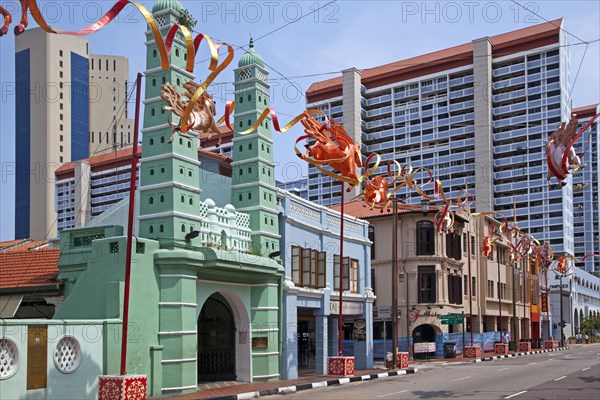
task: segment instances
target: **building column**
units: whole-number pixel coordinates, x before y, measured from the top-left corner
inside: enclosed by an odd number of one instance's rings
[[[285,285],[283,311],[283,330],[282,334],[283,344],[281,359],[281,380],[298,379],[298,354],[297,331],[297,296],[298,290],[294,288],[292,282],[286,280]],[[291,283],[292,287],[289,286]]]
[[[315,332],[316,348],[315,361],[316,365],[315,372],[318,375],[323,375],[327,374],[328,358],[328,337],[329,333],[328,324],[328,315],[315,315]]]
[[[342,71],[343,89],[343,126],[347,133],[354,141],[360,150],[362,140],[361,136],[362,131],[361,122],[362,122],[361,111],[361,72],[355,68],[350,68]],[[342,193],[346,202],[360,194],[359,186],[355,186],[350,192]]]
[[[493,184],[492,167],[493,163],[492,140],[492,45],[489,37],[473,40],[473,63],[474,93],[475,153],[475,187],[477,196],[476,211],[481,212],[494,209],[493,200]]]
[[[366,337],[364,341],[355,341],[354,344],[355,368],[358,370],[371,369],[373,368],[373,315],[372,311],[373,307],[372,299],[370,298],[364,302],[364,310],[360,318],[364,320],[366,324]]]
[[[337,315],[330,315],[330,317],[328,320],[328,340],[327,344],[328,352],[329,356],[338,356],[338,329],[339,324],[338,323],[338,319]]]

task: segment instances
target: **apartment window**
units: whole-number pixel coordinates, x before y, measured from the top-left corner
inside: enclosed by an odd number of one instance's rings
[[[489,298],[493,298],[494,296],[494,281],[490,280],[488,280],[487,293],[487,297]]]
[[[471,243],[470,242],[471,246],[471,255],[475,255],[475,247],[476,249],[475,242],[475,237],[473,236],[472,235],[470,239]]]
[[[476,297],[477,292],[476,285],[476,277],[471,277],[472,282],[471,293],[473,297]]]
[[[466,233],[463,233],[463,253],[467,253],[467,237]]]
[[[506,284],[504,283],[498,283],[498,298],[501,299],[506,299]]]
[[[326,271],[326,253],[311,249],[307,249],[297,246],[293,246],[291,250],[292,254],[292,278],[295,285],[303,287],[324,288],[326,283],[325,275]]]
[[[436,303],[436,287],[435,266],[418,266],[418,303]]]
[[[453,233],[448,233],[450,234],[446,234],[446,256],[460,261],[461,259],[461,235]]]
[[[434,226],[432,222],[428,221],[421,221],[417,223],[417,230],[416,232],[417,236],[416,240],[417,244],[417,255],[434,255]]]
[[[463,278],[463,282],[464,292],[465,290],[464,295],[468,295],[469,287],[468,275],[464,275]]]
[[[63,66],[63,61],[61,60],[60,59],[59,64],[60,68],[64,67]],[[92,61],[92,70],[93,68],[93,59]]]
[[[60,142],[63,142],[64,138],[63,135],[59,135],[59,138]]]
[[[59,50],[59,56],[62,57],[63,57],[63,51],[61,50]]]
[[[449,304],[462,304],[462,289],[460,276],[456,275],[448,275],[448,284]]]

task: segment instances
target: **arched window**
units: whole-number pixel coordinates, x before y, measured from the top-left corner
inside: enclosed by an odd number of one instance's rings
[[[435,247],[435,239],[434,226],[433,222],[427,221],[420,221],[417,224],[416,236],[417,234],[416,241],[417,246],[416,253],[418,255],[434,255]]]
[[[156,80],[154,77],[152,80],[152,86],[155,87],[156,85]]]
[[[155,116],[155,109],[153,108],[151,108],[151,116]]]
[[[161,224],[159,226],[159,232],[162,233],[164,232],[164,226],[165,225]]]
[[[160,195],[160,202],[163,203],[164,203],[165,199],[164,195]]]
[[[247,98],[248,101],[251,101],[251,95],[248,95]]]
[[[151,224],[148,229],[150,234],[153,234],[154,232],[154,228]]]
[[[181,232],[184,233],[186,232],[186,229],[184,224],[182,224],[181,227]]]
[[[177,58],[178,57],[180,56],[180,51],[177,47],[175,50],[175,54]]]
[[[165,139],[164,136],[161,136],[160,139],[160,143],[165,143]]]
[[[166,78],[164,75],[162,78],[162,83],[165,84],[166,82]]]
[[[154,199],[153,197],[149,197],[148,201],[150,205],[154,204]]]
[[[189,201],[189,205],[193,205],[193,198],[190,198]]]
[[[153,51],[153,57],[156,58],[157,56],[157,51],[155,48]]]
[[[149,145],[153,145],[154,144],[154,140],[155,139],[151,138],[149,140]]]
[[[238,200],[241,201],[243,200],[243,197],[241,193],[238,195]]]

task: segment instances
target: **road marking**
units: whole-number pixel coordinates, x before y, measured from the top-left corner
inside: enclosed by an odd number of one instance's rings
[[[378,398],[394,395],[406,392],[409,390],[405,390],[401,391],[392,393],[390,393],[378,396]]]
[[[537,364],[535,363],[537,362],[532,362],[530,363],[526,364],[528,365]]]
[[[452,380],[454,381],[458,381],[471,378],[472,377],[468,376],[466,377],[459,378]]]
[[[500,369],[497,371],[502,371],[510,369],[508,368],[502,368],[504,369]]]
[[[592,367],[590,367],[582,369],[582,371],[585,371],[590,369]]]
[[[509,396],[505,397],[505,399],[509,399],[511,398],[527,392],[526,390],[524,391],[523,391],[513,394]]]
[[[562,380],[563,379],[567,377],[568,376],[564,376],[554,379],[556,381]]]

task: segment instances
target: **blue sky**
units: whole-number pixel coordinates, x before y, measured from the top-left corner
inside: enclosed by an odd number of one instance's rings
[[[585,41],[595,41],[587,46],[571,35],[571,78],[573,82],[581,62],[581,68],[573,90],[574,107],[600,102],[600,41],[600,1],[518,1],[532,12],[526,10],[509,1],[338,1],[331,3],[327,1],[180,1],[199,20],[195,30],[238,46],[246,46],[251,35],[256,39],[255,48],[262,56],[270,72],[272,105],[284,123],[305,109],[304,92],[311,83],[339,75],[347,67],[368,68],[469,42],[477,38],[493,35],[564,17],[566,31]],[[14,96],[6,90],[14,80],[14,36],[11,32],[0,40],[0,162],[2,179],[0,189],[0,240],[12,240],[14,229],[14,179],[10,171],[14,162]],[[139,14],[130,5],[117,20],[98,33],[88,36],[91,53],[129,56],[131,82],[137,72],[144,70],[145,58],[144,33],[146,25]],[[40,0],[40,7],[51,25],[63,29],[79,29],[92,23],[112,6],[113,1],[58,1]],[[285,134],[274,133],[276,146],[277,179],[294,180],[304,177],[307,167],[294,155],[292,145],[301,131],[299,127]],[[238,49],[233,64],[220,75],[212,90],[219,107],[232,97],[233,68],[245,51]],[[204,78],[207,66],[205,52],[197,56],[196,76]],[[0,0],[0,4],[8,9],[17,9],[18,1]],[[150,9],[155,1],[140,1]]]

